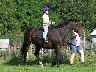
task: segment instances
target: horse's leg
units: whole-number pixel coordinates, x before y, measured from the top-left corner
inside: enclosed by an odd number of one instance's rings
[[[27,60],[26,56],[27,58],[27,52],[24,52],[24,62],[25,64]]]
[[[52,67],[56,65],[56,56],[54,60],[53,58]],[[56,49],[55,52],[56,54]]]
[[[37,46],[36,47],[35,51],[34,55],[35,55],[38,60],[39,58],[39,52],[41,48]]]
[[[61,50],[60,48],[59,57],[59,64],[63,63],[60,61],[62,61],[61,58]]]
[[[56,58],[57,66],[58,68],[60,63],[59,60],[60,62],[60,57],[61,53],[60,55],[61,51],[61,50],[59,46],[58,47],[56,51]]]
[[[43,66],[41,58],[39,58],[39,52],[41,48],[40,46],[36,46],[35,53],[34,54],[39,61],[39,63],[42,67]]]
[[[27,53],[29,49],[30,45],[31,44],[25,43],[23,43],[23,45],[21,49],[21,53],[25,64],[27,60],[27,54],[29,53]]]
[[[55,62],[54,60],[52,67],[53,66],[57,64],[57,67],[59,67],[61,55],[61,49],[59,45],[57,45],[55,50],[56,56]]]

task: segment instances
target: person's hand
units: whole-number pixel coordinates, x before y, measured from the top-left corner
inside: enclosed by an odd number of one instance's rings
[[[80,40],[80,44],[83,45],[84,45],[84,41],[82,40]]]

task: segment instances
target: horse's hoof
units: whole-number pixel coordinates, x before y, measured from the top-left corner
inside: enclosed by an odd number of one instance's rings
[[[43,64],[42,61],[39,61],[39,64],[42,65]]]
[[[43,65],[42,61],[39,61],[40,68],[41,67],[43,67]]]
[[[39,65],[42,67],[43,67],[43,64]]]

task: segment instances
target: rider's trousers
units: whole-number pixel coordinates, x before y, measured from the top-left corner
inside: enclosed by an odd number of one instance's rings
[[[49,25],[47,24],[43,24],[43,30],[44,28],[43,37],[45,40],[46,42],[47,38],[48,28]]]

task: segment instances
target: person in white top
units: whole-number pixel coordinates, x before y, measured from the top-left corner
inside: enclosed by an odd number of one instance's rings
[[[74,30],[72,30],[72,38],[70,48],[71,52],[70,61],[71,66],[73,63],[73,59],[74,61],[75,54],[79,52],[81,55],[81,61],[83,65],[84,63],[84,51],[82,47],[83,41],[82,41],[80,36],[79,36],[77,32],[74,32]]]
[[[47,41],[48,43],[47,36],[48,30],[48,26],[50,26],[50,24],[55,24],[55,22],[50,21],[49,18],[48,14],[49,8],[46,6],[42,8],[43,15],[42,18],[43,27],[44,31],[43,33],[43,37],[46,43]]]

